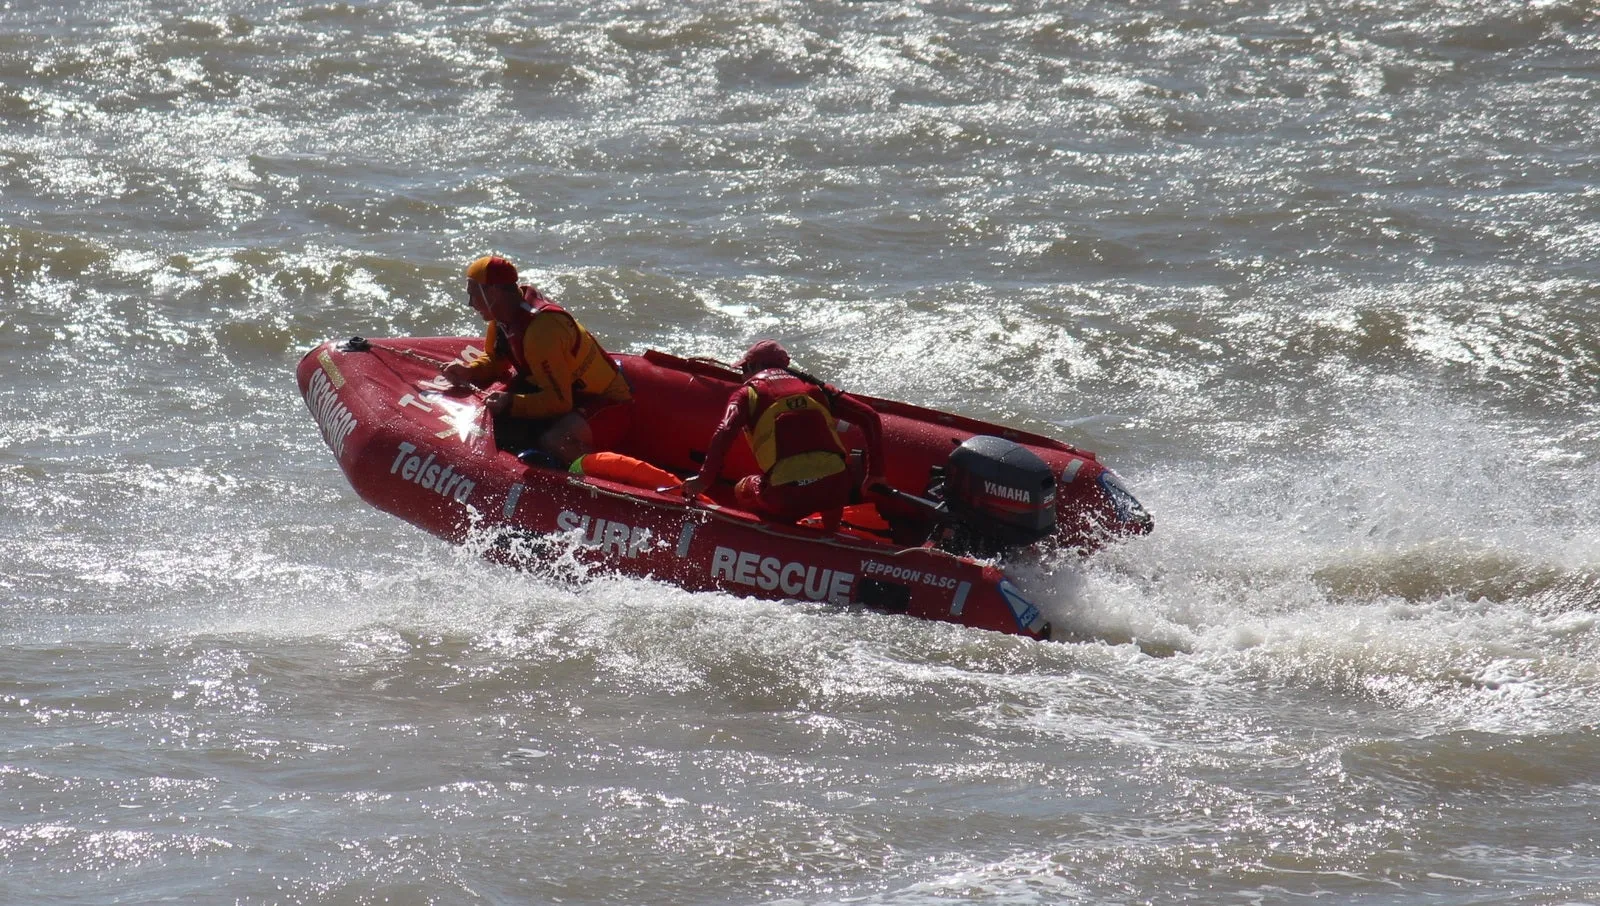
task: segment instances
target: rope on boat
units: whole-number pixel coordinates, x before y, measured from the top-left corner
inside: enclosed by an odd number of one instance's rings
[[[687,357],[685,361],[709,365],[713,365],[738,375],[739,369],[733,365],[710,356],[694,356],[692,357]]]
[[[566,483],[586,489],[590,493],[643,504],[656,509],[677,510],[703,514],[706,518],[737,525],[769,535],[801,540],[878,556],[896,556],[915,553],[924,553],[959,562],[976,559],[954,554],[936,547],[913,547],[887,552],[869,542],[846,539],[838,534],[811,536],[799,535],[791,524],[779,524],[730,515],[721,504],[693,501],[658,501],[635,494],[618,492],[597,485],[581,476],[568,474]]]
[[[431,366],[442,375],[444,371],[452,362],[425,355],[414,350],[401,347],[377,344],[362,337],[356,336],[349,339],[340,347],[343,351],[364,352],[387,352]],[[471,384],[455,383],[457,389],[468,390],[474,395],[480,398],[486,397],[489,391]]]

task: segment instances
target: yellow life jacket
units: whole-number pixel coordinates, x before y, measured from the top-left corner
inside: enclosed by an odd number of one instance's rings
[[[566,318],[575,328],[576,337],[568,353],[572,360],[573,394],[603,395],[619,376],[618,369],[606,352],[582,324],[563,308],[529,285],[523,289],[525,303],[521,310],[515,313],[515,319],[500,332],[493,329],[499,325],[491,322],[491,334],[499,334],[490,340],[498,352],[511,360],[521,375],[531,374],[531,367],[525,358],[521,337],[536,316],[545,315]]]
[[[781,369],[768,369],[745,381],[748,436],[758,465],[772,485],[803,484],[846,470],[846,451],[835,427],[835,419],[822,389]]]

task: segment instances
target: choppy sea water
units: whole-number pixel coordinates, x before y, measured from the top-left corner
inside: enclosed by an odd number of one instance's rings
[[[0,2],[0,732],[0,903],[1286,903],[1556,904],[1600,901],[1600,200],[1592,147],[1600,129],[1600,15],[1587,0],[1075,3],[747,2],[505,4]],[[1030,594],[1083,641],[1038,643],[871,613],[763,603],[602,576],[576,586],[503,570],[366,507],[350,493],[294,390],[294,362],[324,338],[475,332],[459,269],[487,249],[508,255],[614,348],[729,356],[765,335],[841,386],[1040,430],[1102,454],[1157,516],[1156,533],[1031,576]]]

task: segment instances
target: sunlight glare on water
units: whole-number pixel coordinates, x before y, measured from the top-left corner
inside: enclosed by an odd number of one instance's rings
[[[1076,6],[947,2],[452,5],[125,1],[0,6],[0,363],[0,534],[4,534],[0,780],[0,901],[313,903],[536,902],[999,904],[1174,902],[1594,902],[1600,502],[1600,196],[1591,188],[1599,16],[1588,1],[1203,2]],[[1057,630],[1050,644],[847,608],[754,601],[567,568],[529,575],[436,540],[364,503],[347,485],[293,384],[299,356],[329,338],[478,334],[460,294],[461,267],[486,250],[506,254],[616,352],[656,348],[731,361],[756,338],[780,338],[803,366],[846,389],[1002,422],[1096,451],[1156,515],[1154,534],[1013,569]]]

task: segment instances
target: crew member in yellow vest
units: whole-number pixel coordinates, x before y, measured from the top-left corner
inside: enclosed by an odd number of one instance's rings
[[[737,364],[746,381],[730,396],[723,418],[710,442],[701,470],[682,485],[685,497],[697,496],[720,472],[728,450],[741,432],[749,440],[761,473],[742,478],[735,486],[736,504],[775,521],[794,522],[812,513],[822,513],[824,529],[837,528],[842,508],[849,504],[857,487],[837,425],[839,416],[861,426],[866,439],[866,488],[881,482],[883,464],[880,420],[874,409],[842,392],[789,369],[790,355],[774,340],[762,340],[750,348]]]
[[[577,320],[533,286],[519,286],[516,266],[501,256],[483,256],[466,268],[468,302],[488,322],[484,353],[466,362],[454,363],[443,370],[447,379],[483,386],[506,379],[507,388],[489,393],[484,403],[495,417],[496,441],[501,448],[520,452],[533,447],[553,457],[560,469],[592,449],[614,449],[631,427],[631,392],[617,364]]]

